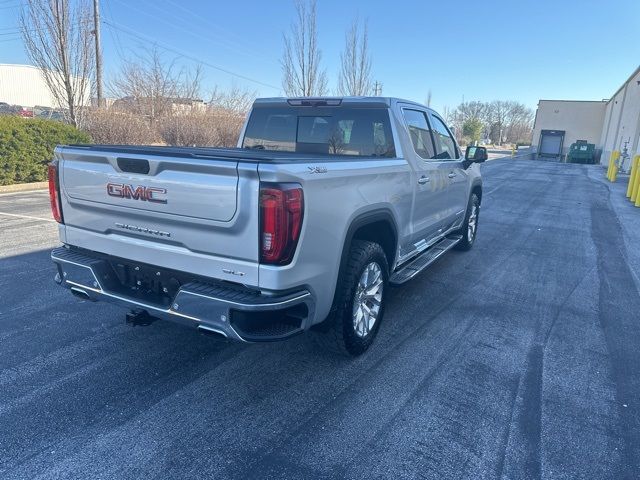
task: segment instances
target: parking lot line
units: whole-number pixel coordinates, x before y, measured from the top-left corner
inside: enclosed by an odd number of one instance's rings
[[[0,212],[0,215],[8,216],[13,217],[20,218],[37,220],[56,223],[56,221],[53,219],[31,216],[28,215],[12,214],[4,212]]]

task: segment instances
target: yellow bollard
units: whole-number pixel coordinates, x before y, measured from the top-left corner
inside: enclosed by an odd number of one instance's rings
[[[616,151],[612,152],[612,157],[613,161],[611,169],[610,178],[609,178],[611,182],[615,182],[616,181],[619,168],[619,166],[617,162],[620,156],[620,152],[616,150]]]
[[[630,176],[626,196],[630,199],[634,189],[635,183],[636,172],[640,161],[640,154],[633,157]]]
[[[611,182],[613,169],[614,168],[615,162],[617,159],[617,155],[615,155],[620,153],[614,150],[612,152],[610,156],[608,168],[606,176]]]
[[[635,202],[640,199],[640,159],[639,159],[637,164],[633,182],[633,187],[630,198],[632,202]]]

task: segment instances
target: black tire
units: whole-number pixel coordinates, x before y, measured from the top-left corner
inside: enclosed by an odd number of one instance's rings
[[[462,235],[462,239],[460,241],[454,248],[461,251],[467,251],[471,249],[475,241],[477,235],[477,231],[480,209],[480,198],[476,193],[472,193],[469,202],[462,227],[456,232],[458,235]],[[473,212],[475,212],[475,227],[472,234],[469,225]]]
[[[387,257],[379,244],[373,242],[358,240],[354,240],[351,245],[347,262],[336,287],[336,295],[332,311],[316,334],[316,339],[321,346],[341,355],[358,356],[366,351],[372,343],[379,329],[384,313],[385,300],[389,275]],[[379,266],[382,279],[382,297],[377,315],[372,327],[365,335],[357,333],[354,318],[354,303],[359,291],[358,286],[364,272],[373,262]]]

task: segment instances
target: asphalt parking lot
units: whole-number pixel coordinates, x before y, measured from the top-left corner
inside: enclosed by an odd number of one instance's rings
[[[470,478],[618,479],[640,477],[640,307],[637,254],[640,224],[620,223],[621,214],[600,167],[505,159],[484,164],[484,196],[477,243],[469,253],[451,252],[411,283],[391,292],[384,322],[374,347],[355,361],[327,356],[304,335],[283,343],[260,345],[227,344],[167,322],[136,328],[125,325],[123,311],[110,305],[81,302],[55,285],[48,250],[57,244],[55,223],[50,222],[47,192],[0,195],[0,479],[64,478],[103,479],[136,478]]]

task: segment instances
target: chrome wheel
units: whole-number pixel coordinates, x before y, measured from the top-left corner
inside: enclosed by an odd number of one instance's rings
[[[371,262],[365,268],[358,282],[354,296],[352,317],[354,330],[357,336],[364,338],[371,332],[378,318],[380,311],[384,286],[382,270],[379,264],[375,262]]]
[[[473,242],[475,235],[477,227],[478,213],[478,207],[476,203],[473,203],[471,207],[471,212],[468,220],[468,224],[467,239],[469,243]]]

